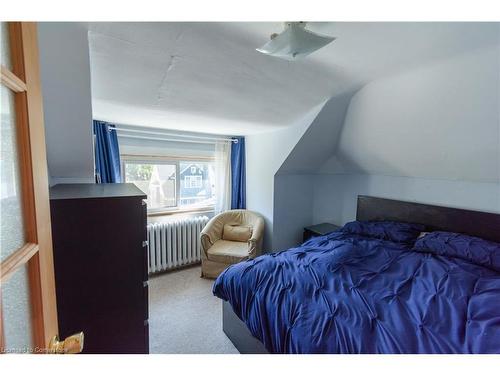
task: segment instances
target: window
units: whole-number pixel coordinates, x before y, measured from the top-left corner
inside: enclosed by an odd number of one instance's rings
[[[147,201],[149,209],[156,209],[177,207],[176,190],[176,165],[166,163],[125,161],[125,182],[131,182],[148,195]]]
[[[184,177],[184,182],[185,188],[201,188],[203,184],[202,180],[202,176],[195,176],[189,175]]]
[[[160,157],[142,158],[122,156],[123,169],[126,182],[134,183],[147,194],[148,212],[154,212],[190,210],[200,208],[213,207],[215,202],[215,174],[214,163],[212,159],[200,160],[179,160]]]

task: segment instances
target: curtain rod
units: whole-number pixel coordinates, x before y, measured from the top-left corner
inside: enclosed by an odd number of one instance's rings
[[[212,144],[216,143],[214,141],[206,140],[201,140],[181,139],[163,138],[142,136],[136,135],[120,134],[117,136],[125,138],[141,139],[157,141],[181,142],[189,143],[208,144]],[[225,142],[232,143],[230,142],[238,143],[238,140],[224,139],[220,139],[219,142]]]
[[[221,137],[199,136],[195,135],[179,134],[163,132],[152,131],[148,130],[128,129],[120,128],[115,126],[115,129],[119,132],[125,132],[140,133],[148,135],[156,135],[185,138],[200,139],[206,141],[211,140],[227,142],[231,142],[238,143],[238,140],[225,137]],[[176,141],[189,142],[184,140],[174,139],[157,139],[160,140]],[[125,136],[124,134],[119,136]],[[213,143],[212,141],[207,143]],[[131,137],[133,135],[128,135]]]

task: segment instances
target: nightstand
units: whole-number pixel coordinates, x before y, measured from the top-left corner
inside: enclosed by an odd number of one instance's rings
[[[303,242],[304,242],[314,237],[322,236],[337,230],[341,227],[330,223],[322,223],[320,224],[319,224],[307,227],[304,228],[303,237]]]

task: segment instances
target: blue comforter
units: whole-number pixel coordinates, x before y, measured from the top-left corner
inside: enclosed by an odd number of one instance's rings
[[[215,295],[229,302],[238,316],[271,353],[500,353],[500,272],[462,258],[414,251],[410,245],[341,232],[335,232],[327,236],[315,238],[296,248],[266,255],[231,266],[216,280],[213,290]]]

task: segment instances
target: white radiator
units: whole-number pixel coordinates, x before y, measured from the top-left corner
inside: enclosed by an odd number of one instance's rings
[[[159,223],[152,223],[147,225],[148,241],[148,267],[150,274],[162,271],[169,270],[186,265],[196,263],[201,261],[201,250],[200,233],[209,220],[207,216],[198,216],[200,217],[187,218],[171,222]]]

